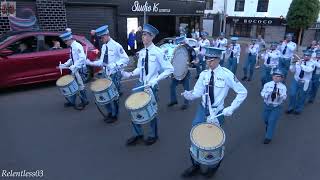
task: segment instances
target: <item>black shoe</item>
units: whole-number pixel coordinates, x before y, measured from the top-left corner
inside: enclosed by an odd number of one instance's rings
[[[154,144],[157,140],[159,138],[155,137],[149,137],[144,141],[145,143],[145,144],[149,146],[150,145]]]
[[[249,83],[252,79],[253,78],[248,78],[247,80]]]
[[[137,144],[139,140],[142,140],[143,138],[143,136],[141,135],[139,136],[134,136],[130,138],[126,141],[126,145],[128,146],[132,146]]]
[[[196,165],[194,165],[190,167],[183,172],[181,176],[184,178],[192,177],[192,176],[196,175],[196,173],[200,170],[200,166]]]
[[[263,144],[269,144],[271,141],[271,139],[265,138],[263,142]]]
[[[118,120],[117,116],[112,116],[108,119],[104,121],[109,124],[116,122]]]
[[[244,81],[248,78],[245,76],[240,80]]]
[[[183,105],[182,105],[180,109],[183,110],[187,109],[188,107],[189,106],[185,104]]]
[[[171,107],[175,105],[179,103],[176,102],[171,102],[166,106]]]
[[[89,101],[85,101],[87,102],[82,103],[80,104],[84,107],[87,106],[89,103]]]
[[[294,111],[295,116],[296,115],[300,115],[301,113],[302,112]]]
[[[315,102],[313,100],[309,100],[309,101],[307,102],[311,104]]]
[[[65,102],[67,103],[64,103],[64,107],[71,107],[75,105],[69,102]]]
[[[75,109],[80,111],[84,109],[84,107],[81,103],[80,105],[75,105],[74,108]]]
[[[288,110],[287,109],[286,114],[290,114],[293,113],[293,110]]]

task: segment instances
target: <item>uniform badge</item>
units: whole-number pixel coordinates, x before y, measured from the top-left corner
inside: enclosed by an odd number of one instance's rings
[[[235,75],[234,76],[234,80],[237,84],[239,81]]]

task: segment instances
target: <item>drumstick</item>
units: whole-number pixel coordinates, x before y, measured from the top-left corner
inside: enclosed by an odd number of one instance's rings
[[[221,113],[217,115],[213,118],[216,118],[225,114]]]
[[[143,88],[147,87],[149,85],[142,85],[144,86],[140,86],[132,89],[132,91],[136,91]]]
[[[61,76],[62,75],[61,62],[60,60],[59,62],[59,67]]]

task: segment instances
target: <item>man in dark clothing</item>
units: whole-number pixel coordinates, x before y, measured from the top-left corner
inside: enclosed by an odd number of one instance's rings
[[[136,33],[136,37],[137,47],[137,51],[141,50],[143,48],[142,35],[142,29],[140,25],[138,28],[138,31]]]

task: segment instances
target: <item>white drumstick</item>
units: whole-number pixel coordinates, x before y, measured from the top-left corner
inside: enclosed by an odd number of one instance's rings
[[[215,116],[213,117],[216,118],[223,115],[223,113],[221,113]]]
[[[135,91],[140,89],[143,88],[147,87],[149,85],[142,85],[144,86],[140,86],[132,89],[132,91]]]
[[[59,62],[59,67],[61,76],[62,75],[61,62],[60,60]]]

